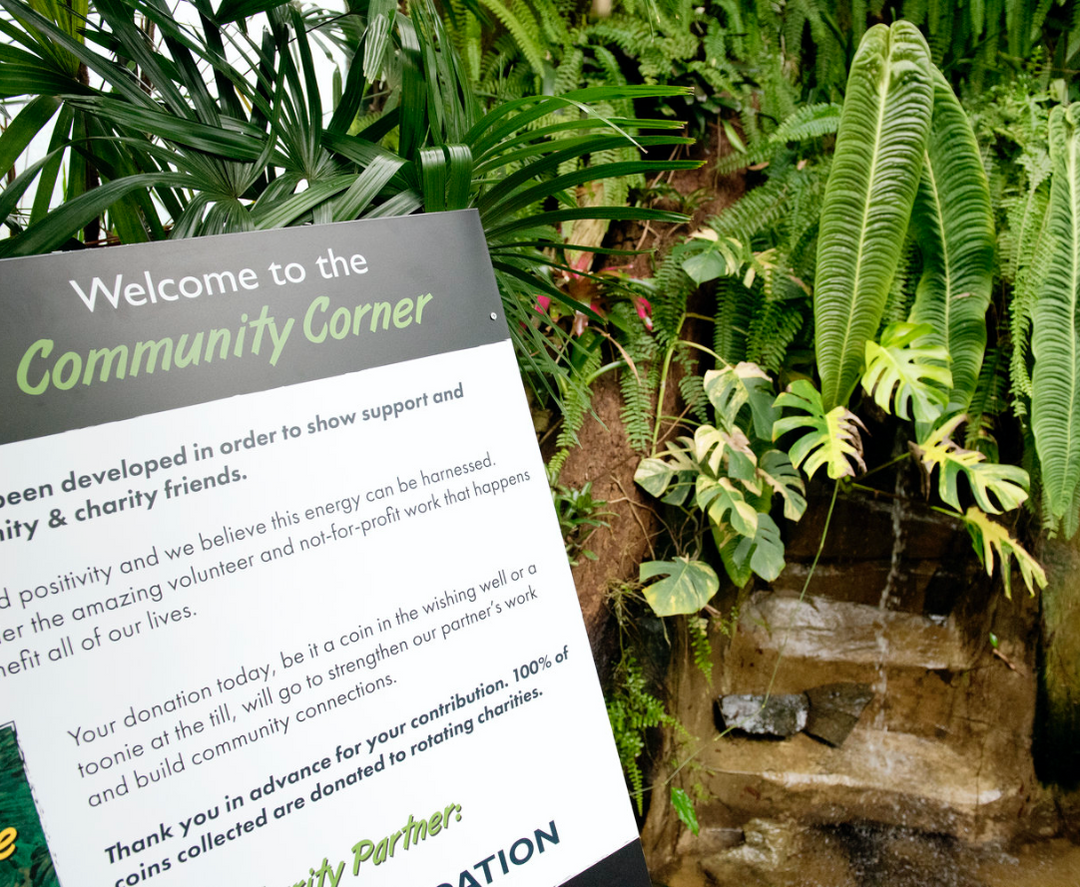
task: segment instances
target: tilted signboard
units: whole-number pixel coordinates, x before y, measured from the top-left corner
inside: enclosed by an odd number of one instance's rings
[[[141,885],[235,884],[256,887],[649,885],[478,217],[466,211],[0,261],[4,324],[0,331],[0,724],[0,835],[0,887],[10,884]]]

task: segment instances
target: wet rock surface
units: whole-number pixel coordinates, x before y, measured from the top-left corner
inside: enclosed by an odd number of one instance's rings
[[[720,709],[724,727],[750,734],[779,737],[790,737],[806,728],[809,712],[809,700],[805,693],[766,696],[762,695],[728,695],[720,699]]]
[[[675,774],[707,800],[697,807],[702,829],[730,838],[742,830],[745,840],[733,847],[699,844],[662,804],[653,804],[642,835],[654,880],[669,887],[703,887],[720,884],[820,887],[996,887],[1010,882],[985,867],[1007,847],[1052,838],[1067,828],[1052,792],[1036,779],[1031,750],[1037,686],[1038,601],[1016,592],[1011,600],[980,578],[964,583],[964,567],[953,554],[954,526],[924,513],[892,546],[867,544],[858,504],[847,503],[849,523],[838,526],[826,553],[828,569],[846,573],[842,585],[816,580],[800,600],[798,576],[785,577],[739,601],[739,621],[733,638],[714,635],[711,683],[700,674],[688,653],[674,656],[667,683],[673,697],[673,711],[694,737],[716,736],[715,697],[757,697],[756,709],[765,694],[807,697],[807,726],[795,735],[735,732],[684,749],[672,738],[665,759],[694,765]],[[1080,887],[1066,866],[1076,864],[1079,853],[1047,869],[1043,887]],[[789,569],[805,574],[808,565],[792,558]]]

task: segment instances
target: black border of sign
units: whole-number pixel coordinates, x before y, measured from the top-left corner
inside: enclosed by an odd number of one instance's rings
[[[652,887],[652,883],[647,871],[643,850],[640,839],[636,839],[600,862],[566,882],[560,887]]]

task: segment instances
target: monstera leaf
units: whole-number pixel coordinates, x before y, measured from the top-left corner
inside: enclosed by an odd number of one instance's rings
[[[756,476],[756,459],[746,435],[737,426],[729,431],[721,430],[708,425],[701,425],[694,432],[694,457],[698,464],[707,468],[715,476],[720,476],[723,462],[727,467],[726,473],[729,477],[753,483]]]
[[[976,451],[963,449],[952,440],[950,435],[967,416],[961,415],[949,420],[936,429],[926,440],[914,448],[928,476],[932,476],[934,469],[939,467],[938,490],[941,499],[959,511],[960,507],[957,485],[958,477],[964,475],[978,504],[983,511],[997,514],[1017,507],[1028,498],[1027,490],[1029,483],[1027,472],[1016,466],[996,464],[987,461],[985,455]],[[997,506],[990,498],[991,492],[997,501]]]
[[[945,365],[950,356],[945,348],[930,344],[932,329],[929,324],[891,323],[882,334],[880,343],[866,341],[866,371],[862,378],[862,386],[881,408],[904,419],[911,419],[911,407],[918,422],[930,423],[939,418],[947,405],[952,379],[949,369]]]
[[[1044,569],[1024,548],[1009,535],[1005,528],[991,520],[978,508],[970,507],[962,517],[971,536],[974,547],[989,576],[993,575],[995,551],[1000,559],[1003,582],[1006,596],[1011,598],[1011,559],[1015,559],[1029,593],[1034,594],[1034,585],[1044,588],[1048,582]]]
[[[687,498],[699,467],[692,457],[694,442],[690,437],[681,436],[676,443],[668,442],[666,452],[660,456],[647,458],[640,463],[634,475],[635,482],[652,495],[670,504],[681,505]]]
[[[754,507],[747,501],[743,492],[727,477],[712,478],[702,474],[697,477],[695,496],[695,502],[702,511],[706,512],[710,520],[717,526],[728,524],[740,535],[751,536],[755,534],[760,515]]]
[[[779,411],[775,406],[771,379],[761,368],[750,362],[741,362],[736,365],[706,372],[704,379],[704,390],[716,412],[718,423],[729,430],[735,425],[736,419],[743,406],[749,402],[755,435],[762,440],[770,440],[773,423],[780,417]]]
[[[785,417],[776,421],[773,428],[773,440],[778,439],[787,432],[805,428],[809,429],[788,449],[793,465],[802,468],[810,479],[824,465],[829,477],[835,479],[855,474],[855,464],[865,470],[858,426],[863,425],[856,415],[842,406],[837,406],[825,413],[821,395],[807,380],[797,380],[775,400],[777,407],[791,407],[806,414]]]
[[[852,65],[833,160],[821,213],[814,295],[815,347],[825,409],[845,405],[861,375],[866,341],[875,337],[900,257],[920,177],[930,128],[933,98],[930,52],[917,27],[901,20],[891,26],[877,25],[866,32]]]
[[[677,556],[673,561],[651,561],[642,563],[639,572],[640,581],[644,583],[659,576],[667,577],[647,586],[643,592],[646,600],[659,617],[695,613],[704,607],[719,588],[719,580],[714,570],[703,562]]]
[[[793,521],[798,521],[806,510],[805,487],[802,480],[788,455],[780,450],[772,449],[763,454],[759,463],[760,474],[772,491],[781,496],[784,503],[784,517]]]
[[[733,582],[740,588],[747,583],[753,573],[770,582],[777,578],[785,566],[784,547],[779,528],[768,514],[758,514],[757,528],[753,536],[743,536],[735,534],[722,535],[714,529],[714,537],[727,573]]]

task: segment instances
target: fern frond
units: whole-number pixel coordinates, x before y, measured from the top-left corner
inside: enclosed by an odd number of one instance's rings
[[[730,364],[736,364],[747,359],[747,342],[757,302],[754,294],[740,282],[732,278],[720,277],[717,282],[717,308],[714,331],[714,351]]]

